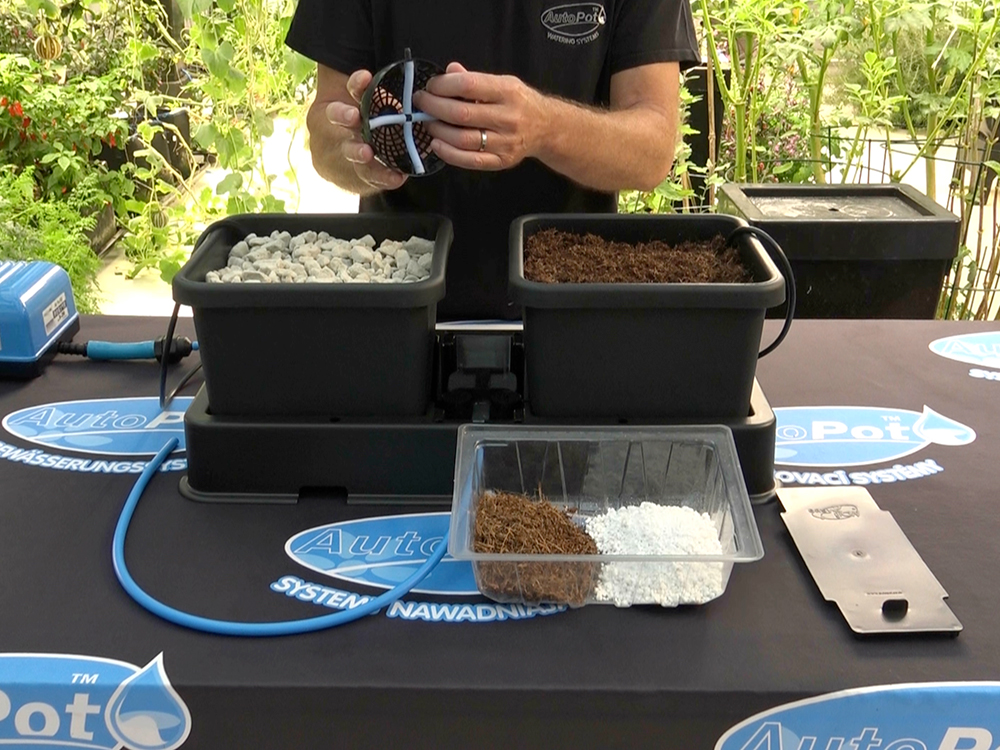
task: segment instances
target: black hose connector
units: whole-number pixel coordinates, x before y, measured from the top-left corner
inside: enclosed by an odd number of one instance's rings
[[[167,362],[170,364],[175,364],[191,354],[193,350],[193,345],[191,340],[186,337],[178,336],[172,338],[171,345],[167,354]],[[154,352],[156,360],[159,362],[163,361],[166,337],[162,336],[154,341]]]
[[[62,354],[81,356],[87,356],[87,342],[80,343],[68,341],[66,342],[60,342],[57,347],[57,353]]]

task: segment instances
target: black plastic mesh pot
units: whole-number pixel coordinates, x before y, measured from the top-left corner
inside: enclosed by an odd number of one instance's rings
[[[411,58],[407,48],[405,58],[378,71],[362,97],[361,108],[362,139],[373,148],[376,159],[384,165],[408,175],[431,175],[446,165],[430,148],[432,137],[425,127],[426,115],[412,108],[412,93],[423,89],[431,78],[446,72],[432,62]],[[411,128],[415,149],[412,153],[406,142],[406,129]],[[407,65],[412,65],[412,81],[407,80]],[[386,118],[399,121],[385,122]]]

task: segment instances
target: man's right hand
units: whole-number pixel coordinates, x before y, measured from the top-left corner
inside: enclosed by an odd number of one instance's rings
[[[317,94],[307,119],[310,135],[310,147],[314,165],[321,176],[345,189],[364,194],[376,191],[397,189],[405,183],[407,176],[376,162],[372,148],[364,143],[361,132],[360,101],[373,76],[366,70],[355,71],[350,77],[319,64],[317,80]]]

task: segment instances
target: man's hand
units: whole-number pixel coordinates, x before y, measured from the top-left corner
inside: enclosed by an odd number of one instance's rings
[[[320,65],[318,71],[317,94],[307,119],[310,136],[310,147],[314,165],[320,175],[343,188],[363,195],[377,191],[397,189],[405,183],[407,176],[378,163],[370,146],[364,143],[361,133],[361,119],[358,105],[373,76],[367,70],[356,71],[350,77]]]
[[[548,129],[548,111],[545,105],[545,97],[515,77],[470,72],[458,63],[450,63],[444,74],[430,79],[425,90],[414,94],[414,105],[439,121],[424,125],[433,137],[431,148],[446,163],[467,169],[498,170],[515,166],[528,157],[536,156]]]
[[[424,92],[414,93],[414,105],[438,120],[425,125],[434,137],[430,148],[447,164],[474,170],[498,170],[513,167],[526,158],[536,158],[546,166],[576,182],[596,190],[613,191],[628,189],[652,190],[669,175],[674,156],[679,123],[679,67],[677,62],[646,64],[611,75],[609,109],[600,109],[541,94],[515,77],[471,72],[453,61],[443,74],[430,79]]]

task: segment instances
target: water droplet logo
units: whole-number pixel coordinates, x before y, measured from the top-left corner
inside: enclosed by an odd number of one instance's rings
[[[285,551],[296,562],[312,570],[340,580],[378,588],[388,589],[409,577],[427,558],[441,541],[448,528],[450,513],[424,513],[374,517],[340,522],[304,530],[287,541]],[[475,596],[479,594],[470,562],[457,560],[446,554],[439,565],[414,589],[413,593]]]
[[[543,11],[541,18],[542,25],[560,39],[578,39],[591,36],[607,23],[607,15],[604,6],[598,3],[576,3],[556,6]]]
[[[976,434],[972,429],[956,421],[950,419],[925,406],[922,415],[913,426],[913,432],[928,442],[945,446],[956,446],[967,445],[975,440]]]
[[[51,750],[55,748],[70,747],[98,750],[171,750],[184,743],[190,733],[191,721],[187,708],[171,687],[163,673],[162,655],[144,669],[129,663],[108,658],[66,654],[0,653],[0,748]]]
[[[106,456],[141,456],[154,455],[173,437],[180,441],[176,453],[185,450],[184,414],[192,401],[193,397],[177,397],[166,411],[160,409],[158,399],[154,397],[101,399],[70,401],[30,406],[7,415],[2,421],[3,428],[9,433],[26,441],[49,449],[57,448],[70,450],[79,453]]]
[[[960,362],[1000,369],[1000,331],[990,331],[981,333],[960,335],[937,339],[929,344],[930,351],[942,357]]]
[[[965,446],[977,438],[972,428],[937,412],[925,405],[922,412],[893,408],[845,406],[783,407],[774,409],[777,420],[775,454],[775,463],[787,466],[829,467],[862,466],[895,460],[917,452],[932,444],[947,446]]]
[[[863,687],[817,696],[775,707],[750,717],[728,730],[716,743],[715,750],[791,750],[806,748],[882,748],[886,750],[970,749],[994,748],[1000,733],[1000,717],[996,709],[1000,694],[1000,683],[983,681],[923,683]]]
[[[107,706],[105,717],[107,725],[115,739],[131,750],[174,750],[184,743],[190,731],[191,719],[187,707],[172,687],[163,667],[163,661],[161,653],[141,670],[124,681],[113,694]]]

